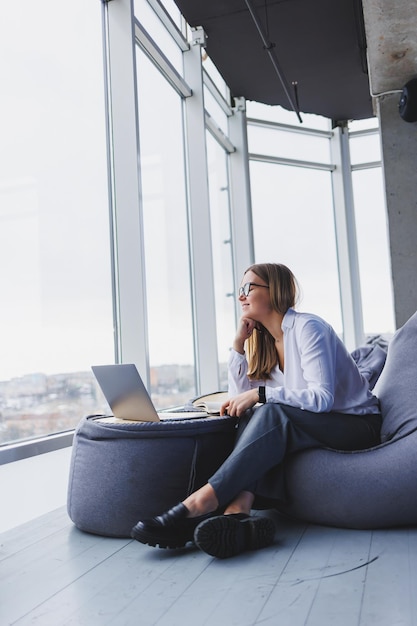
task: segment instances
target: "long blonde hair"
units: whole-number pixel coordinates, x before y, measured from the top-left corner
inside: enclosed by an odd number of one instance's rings
[[[251,271],[269,286],[270,302],[272,309],[283,315],[296,304],[299,291],[297,280],[289,268],[282,264],[263,263],[250,266],[245,273]],[[271,378],[271,372],[278,363],[278,355],[275,346],[275,339],[263,325],[259,323],[250,337],[246,342],[246,351],[248,363],[248,378],[256,380],[267,380]]]

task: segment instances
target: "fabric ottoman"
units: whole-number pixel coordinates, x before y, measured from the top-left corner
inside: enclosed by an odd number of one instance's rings
[[[230,417],[220,417],[153,422],[120,422],[98,416],[90,416],[82,419],[75,431],[70,469],[67,506],[69,517],[80,530],[96,534],[115,537],[129,537],[131,528],[137,521],[160,513],[181,501],[191,492],[203,485],[230,453],[234,445],[236,420]]]

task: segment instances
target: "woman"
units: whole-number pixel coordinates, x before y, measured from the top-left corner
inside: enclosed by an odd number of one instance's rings
[[[286,266],[279,264],[255,264],[245,272],[239,292],[242,314],[229,359],[229,398],[222,406],[221,413],[239,418],[236,441],[232,453],[206,484],[170,510],[157,517],[139,522],[132,530],[132,536],[140,542],[170,548],[180,547],[193,539],[199,548],[209,554],[222,558],[269,545],[274,541],[275,526],[271,518],[249,515],[256,499],[272,502],[286,499],[282,465],[287,455],[308,448],[329,447],[341,450],[360,450],[379,443],[381,420],[377,397],[373,396],[349,353],[330,325],[317,316],[294,311],[298,287],[294,275]]]

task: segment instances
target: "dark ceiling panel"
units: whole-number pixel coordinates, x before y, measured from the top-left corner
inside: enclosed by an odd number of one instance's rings
[[[299,105],[301,112],[321,114],[334,120],[357,119],[369,117],[373,115],[366,64],[365,40],[361,0],[296,0],[274,1],[257,0],[252,2],[264,32],[268,34],[268,39],[274,46],[274,52],[292,92],[292,82],[297,81]],[[243,96],[248,99],[268,104],[278,104],[291,110],[291,106],[244,0],[174,0],[190,25],[203,27],[208,37],[207,52],[230,88],[233,96]]]

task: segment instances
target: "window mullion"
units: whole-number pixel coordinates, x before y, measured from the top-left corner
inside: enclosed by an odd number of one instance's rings
[[[339,279],[344,335],[344,341],[348,349],[352,350],[362,343],[364,339],[361,292],[355,220],[348,130],[346,125],[335,127],[333,136],[330,141],[332,158],[335,168],[332,174],[333,199],[338,262]]]
[[[106,69],[108,124],[108,144],[111,196],[111,217],[113,228],[113,262],[115,311],[116,361],[135,363],[145,380],[145,384],[149,386],[146,298],[142,226],[139,160],[139,144],[135,48],[132,28],[133,18],[130,0],[120,0],[104,4],[105,42],[107,53]]]
[[[187,161],[189,230],[190,234],[193,311],[197,377],[197,387],[200,393],[207,393],[219,388],[219,381],[216,323],[214,300],[215,296],[212,257],[207,155],[206,146],[203,77],[201,58],[201,47],[205,42],[204,32],[197,28],[193,33],[193,42],[189,50],[183,53],[184,63],[184,78],[192,88],[193,96],[184,100],[185,132],[185,142]]]

